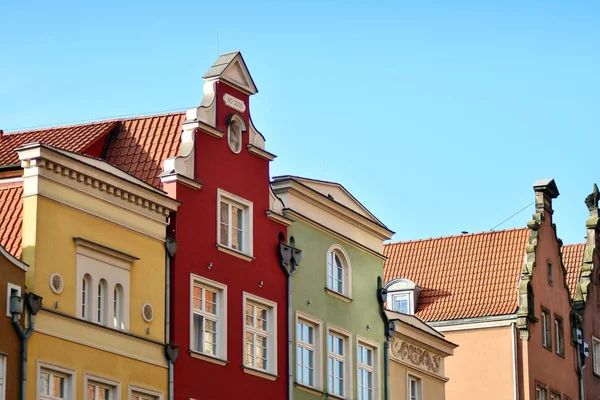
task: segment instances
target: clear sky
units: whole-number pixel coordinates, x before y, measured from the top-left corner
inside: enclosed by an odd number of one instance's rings
[[[340,182],[396,233],[394,241],[488,230],[533,201],[532,183],[539,178],[554,177],[562,194],[555,202],[555,221],[565,244],[584,241],[587,209],[582,201],[600,179],[597,145],[600,131],[600,1],[594,1],[337,1],[116,1],[86,2],[1,0],[0,5],[0,128],[7,132],[29,127],[55,125],[101,118],[188,108],[199,104],[202,94],[202,76],[220,53],[241,50],[260,92],[252,98],[251,110],[256,127],[267,137],[267,149],[279,156],[272,164],[271,175],[292,174]],[[499,228],[524,227],[533,210],[532,206]]]

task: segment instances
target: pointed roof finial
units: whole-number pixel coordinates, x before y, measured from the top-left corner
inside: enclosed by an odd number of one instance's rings
[[[598,205],[600,197],[600,193],[598,189],[598,187],[595,182],[594,184],[592,193],[586,197],[585,202],[588,209],[590,211],[597,209],[598,209]]]

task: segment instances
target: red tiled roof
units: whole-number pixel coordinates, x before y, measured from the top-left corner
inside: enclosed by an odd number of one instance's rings
[[[576,285],[579,279],[584,256],[585,244],[573,244],[571,245],[566,245],[562,247],[562,254],[563,264],[567,272],[566,280],[570,291],[571,297],[574,297],[576,293]]]
[[[174,113],[122,120],[117,137],[110,144],[106,154],[105,160],[123,170],[128,172],[154,186],[160,187],[160,180],[158,176],[162,170],[163,160],[178,155],[181,135],[181,125],[185,118],[185,113]]]
[[[384,266],[385,282],[399,278],[410,279],[422,288],[416,315],[427,321],[436,321],[510,314],[516,312],[518,304],[517,289],[523,264],[528,237],[528,229],[522,228],[491,232],[487,232],[388,244],[384,246],[384,253],[388,258]]]
[[[75,152],[83,152],[99,139],[109,133],[112,128],[116,125],[117,121],[103,121],[93,123],[61,127],[47,128],[36,130],[3,134],[0,140],[0,165],[9,165],[18,163],[18,156],[15,150],[26,143],[38,142]]]
[[[11,254],[20,260],[21,254],[22,220],[23,216],[22,199],[22,183],[11,184],[0,184],[0,244]]]

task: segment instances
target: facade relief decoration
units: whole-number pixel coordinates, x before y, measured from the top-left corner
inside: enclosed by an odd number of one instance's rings
[[[404,362],[409,362],[415,366],[420,368],[426,370],[439,374],[441,373],[442,358],[438,355],[430,353],[430,352],[419,347],[397,338],[393,338],[391,346],[392,356]]]

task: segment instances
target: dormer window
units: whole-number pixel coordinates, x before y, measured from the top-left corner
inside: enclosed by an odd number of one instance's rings
[[[417,308],[418,301],[421,290],[421,288],[411,281],[407,279],[397,279],[387,283],[385,286],[388,292],[388,299],[386,308],[396,312],[407,314],[414,314]]]

